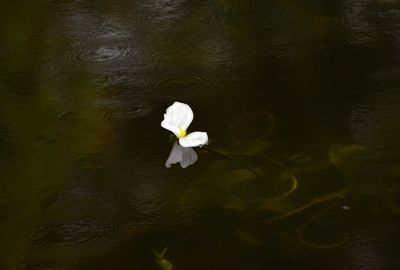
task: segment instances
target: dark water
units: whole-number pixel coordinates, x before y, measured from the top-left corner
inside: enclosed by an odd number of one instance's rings
[[[179,269],[399,269],[400,177],[400,0],[291,1],[187,0],[89,0],[21,1],[2,2],[0,16],[0,270],[158,269],[152,249],[159,251],[168,247],[165,257]],[[207,131],[211,140],[209,149],[196,149],[200,160],[186,170],[177,166],[167,169],[164,165],[171,147],[168,132],[159,126],[164,112],[176,100],[192,105],[196,117],[190,129]]]

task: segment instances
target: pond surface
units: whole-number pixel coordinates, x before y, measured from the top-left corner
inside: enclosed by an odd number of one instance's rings
[[[3,3],[0,13],[0,270],[160,269],[156,262],[169,262],[181,269],[399,269],[400,204],[400,0],[291,1],[219,0],[82,0],[28,1],[20,0]],[[168,169],[164,166],[172,146],[170,133],[160,127],[164,112],[176,100],[192,106],[195,117],[189,131],[207,131],[210,139],[208,147],[194,149],[198,156],[197,162],[184,170],[177,164]]]

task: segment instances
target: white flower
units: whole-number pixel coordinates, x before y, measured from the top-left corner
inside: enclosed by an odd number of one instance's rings
[[[179,144],[184,147],[192,147],[201,146],[208,143],[208,136],[206,132],[201,132],[197,131],[186,135],[187,129],[193,120],[193,112],[189,105],[182,103],[178,102],[174,102],[171,106],[167,108],[166,112],[164,115],[164,119],[161,123],[162,127],[174,133],[179,140]]]

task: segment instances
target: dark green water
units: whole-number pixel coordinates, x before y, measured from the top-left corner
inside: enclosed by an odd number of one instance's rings
[[[179,269],[399,269],[400,195],[400,0],[291,1],[217,0],[70,0],[4,1],[0,11],[0,270],[158,269],[152,249],[160,251],[168,247],[165,257]],[[196,114],[190,130],[207,131],[211,140],[208,149],[195,149],[200,159],[186,170],[175,165],[168,170],[164,165],[172,145],[167,131],[160,127],[164,110],[175,101],[189,103]]]

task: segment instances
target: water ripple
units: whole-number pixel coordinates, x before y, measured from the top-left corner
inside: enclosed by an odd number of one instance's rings
[[[379,71],[369,74],[365,80],[365,84],[367,85],[368,89],[372,90],[373,92],[382,91],[386,89],[394,89],[398,87],[400,82],[400,70],[396,69],[387,69]]]
[[[90,49],[86,51],[83,51],[77,52],[77,54],[73,56],[72,57],[73,60],[79,63],[86,63],[107,62],[126,57],[130,54],[130,50],[128,48],[114,47],[106,47],[100,46],[99,48],[95,49]]]
[[[196,89],[201,88],[203,84],[205,79],[204,77],[196,76],[185,76],[187,77],[175,78],[161,78],[157,80],[149,82],[147,86],[147,87],[152,88],[158,88],[166,90],[183,89],[188,90],[192,90]]]
[[[31,231],[27,236],[28,240],[31,244],[43,247],[78,247],[88,245],[100,239],[103,239],[112,233],[113,231],[111,227],[93,223],[85,222],[57,222],[55,223],[49,223],[38,227]]]
[[[158,25],[157,30],[159,30],[169,26],[171,23],[175,22],[184,16],[186,9],[182,8],[186,1],[182,0],[164,0],[162,1],[143,1],[140,7],[141,11],[139,15],[139,19],[145,24],[150,25]]]
[[[128,119],[141,118],[146,116],[150,114],[153,108],[148,103],[136,100],[136,99],[129,100],[126,96],[124,96],[120,98],[106,99],[98,99],[95,101],[96,105],[102,108],[105,112],[105,117],[109,119]]]
[[[29,262],[25,264],[25,268],[23,269],[36,270],[57,270],[66,269],[64,268],[60,268],[60,266],[55,264],[56,263],[50,262]]]
[[[84,42],[76,42],[71,49],[69,53],[68,58],[77,63],[86,64],[96,64],[94,63],[102,64],[110,62],[114,62],[128,57],[129,56],[139,57],[142,56],[142,52],[138,49],[132,50],[128,39],[116,36],[110,35],[101,35],[94,38],[89,39]]]
[[[400,20],[400,10],[399,6],[391,6],[396,2],[387,1],[359,0],[361,1],[345,1],[342,7],[341,14],[343,37],[347,43],[358,45],[368,45],[374,42],[382,42],[388,37],[390,42],[395,43],[397,47],[399,42]]]
[[[376,40],[379,34],[379,32],[375,25],[371,22],[370,18],[371,12],[371,0],[362,0],[358,1],[354,0],[355,1],[344,1],[340,14],[342,23],[343,37],[346,43],[357,45],[363,45],[368,44]]]
[[[217,6],[212,9],[207,11],[207,15],[203,17],[205,21],[205,23],[208,27],[210,29],[207,29],[213,31],[215,30],[221,32],[233,30],[233,26],[229,25],[228,20],[230,15],[232,15],[233,11],[233,10],[219,6]]]

